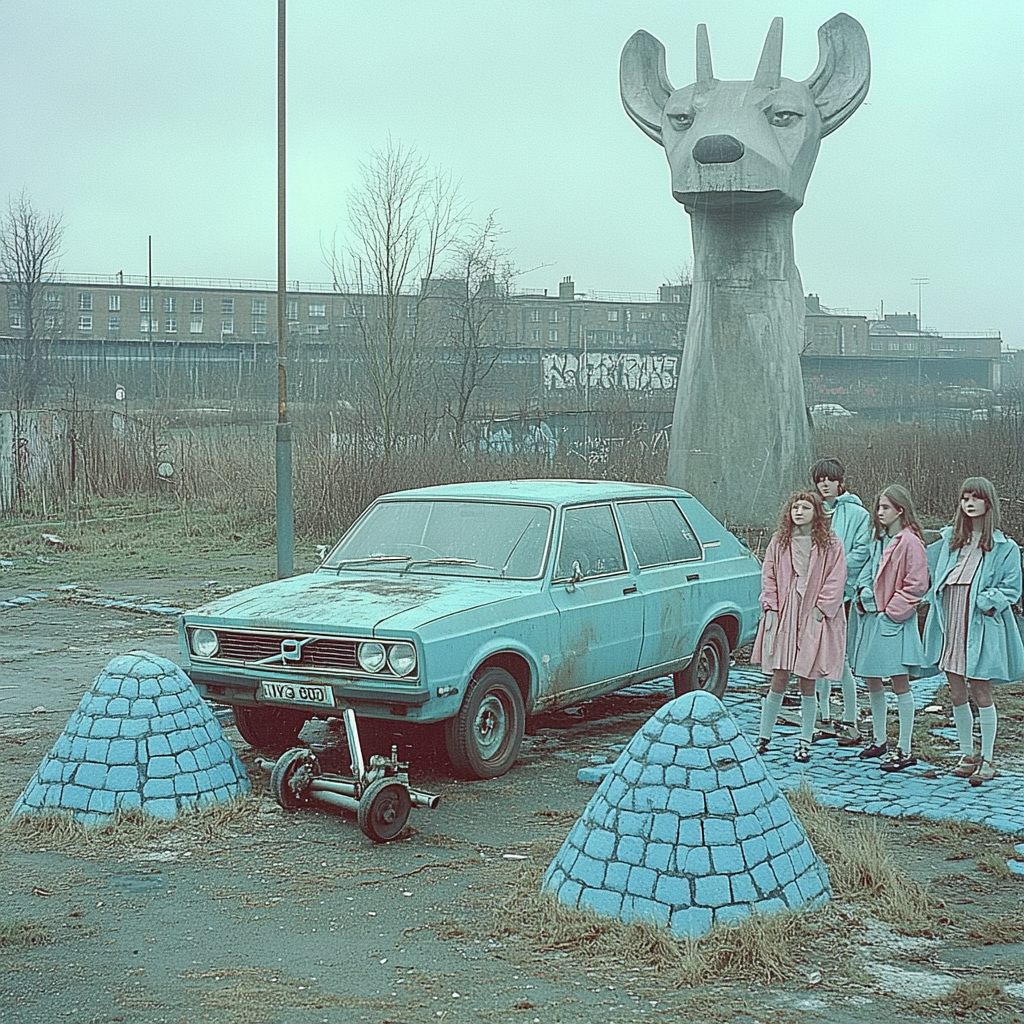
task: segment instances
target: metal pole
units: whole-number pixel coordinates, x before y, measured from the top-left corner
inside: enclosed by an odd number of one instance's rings
[[[278,336],[278,412],[275,453],[276,476],[277,570],[278,579],[289,576],[293,573],[294,533],[292,482],[292,435],[287,410],[286,337],[286,80],[286,0],[278,0],[278,77],[278,136],[277,140],[278,172],[277,320]]]

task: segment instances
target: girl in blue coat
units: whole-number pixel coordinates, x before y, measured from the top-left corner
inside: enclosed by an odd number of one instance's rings
[[[940,539],[927,548],[934,590],[924,632],[926,657],[945,672],[949,686],[961,756],[952,774],[967,778],[973,787],[994,778],[993,750],[998,725],[990,684],[1016,681],[1024,677],[1024,647],[1011,606],[1022,598],[1021,554],[1018,545],[1000,531],[1000,501],[991,481],[977,476],[964,481],[953,526],[944,528]],[[978,709],[980,732],[980,756],[975,754],[973,714],[968,699],[968,689]]]

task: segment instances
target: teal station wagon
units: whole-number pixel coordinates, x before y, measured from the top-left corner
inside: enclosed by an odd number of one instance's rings
[[[240,591],[184,614],[179,625],[185,671],[208,700],[234,705],[235,721],[245,741],[262,748],[290,746],[306,718],[352,708],[367,727],[379,719],[443,724],[445,744],[456,771],[485,779],[504,774],[516,759],[529,715],[562,707],[642,681],[671,674],[678,694],[699,686],[721,695],[727,683],[730,651],[752,640],[759,616],[760,565],[756,557],[688,492],[665,487],[613,482],[549,479],[436,486],[383,495],[364,512],[315,571]]]

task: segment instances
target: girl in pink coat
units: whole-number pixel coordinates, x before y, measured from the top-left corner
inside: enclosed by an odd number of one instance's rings
[[[779,526],[769,543],[763,562],[761,604],[763,611],[750,660],[772,679],[762,706],[758,753],[766,753],[791,673],[797,675],[801,693],[801,735],[793,758],[800,763],[808,763],[816,714],[815,679],[839,680],[845,664],[846,624],[843,601],[847,569],[842,541],[832,532],[819,495],[810,491],[793,493],[781,510]]]
[[[850,665],[855,675],[867,681],[872,712],[873,743],[858,753],[863,759],[887,755],[886,702],[882,679],[889,677],[898,703],[899,742],[880,767],[886,772],[900,771],[917,763],[910,753],[915,707],[909,683],[910,675],[921,676],[927,663],[917,623],[917,606],[929,587],[927,557],[910,495],[902,485],[891,485],[880,492],[873,517],[874,535],[868,560],[858,577],[854,612],[851,616],[849,649]]]

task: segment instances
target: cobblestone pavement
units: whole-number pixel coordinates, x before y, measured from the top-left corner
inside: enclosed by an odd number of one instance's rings
[[[880,770],[881,759],[861,759],[857,754],[862,747],[840,748],[834,739],[819,740],[813,744],[811,763],[801,764],[793,761],[800,711],[784,705],[769,751],[763,756],[764,764],[782,789],[795,789],[804,781],[811,787],[820,803],[854,812],[893,817],[920,817],[932,820],[956,820],[976,822],[1024,839],[1024,772],[1000,767],[998,776],[980,787],[971,787],[966,780],[951,775],[947,767],[933,765],[920,758],[916,766],[888,774]],[[724,703],[752,744],[756,745],[765,677],[755,668],[733,667]],[[911,681],[917,712],[930,704],[944,677],[934,676]],[[669,679],[642,684],[644,690],[660,686],[672,693]],[[895,718],[895,700],[887,689],[891,717]],[[954,739],[953,729],[939,729],[938,734]]]

